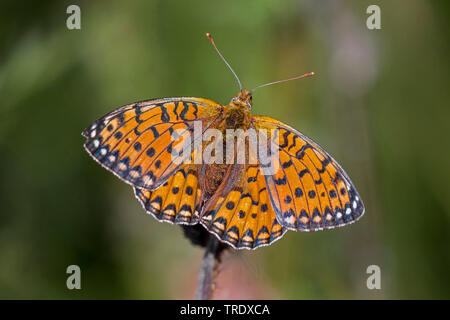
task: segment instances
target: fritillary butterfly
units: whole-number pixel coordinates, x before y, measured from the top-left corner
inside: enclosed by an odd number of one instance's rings
[[[252,249],[270,244],[282,237],[287,230],[304,231],[313,231],[344,226],[357,220],[364,214],[364,205],[351,180],[341,167],[328,153],[306,136],[285,124],[274,119],[250,114],[252,93],[255,89],[272,84],[305,77],[314,74],[309,73],[302,76],[266,84],[249,91],[243,89],[225,106],[211,100],[192,97],[166,98],[143,101],[124,106],[106,115],[93,123],[82,134],[87,139],[84,146],[88,153],[105,168],[133,187],[135,194],[147,212],[160,221],[188,225],[201,224],[221,241],[237,249]],[[267,135],[267,143],[276,144],[277,156],[272,156],[271,160],[277,163],[276,171],[269,175],[263,173],[263,167],[260,162],[243,164],[200,164],[189,161],[174,161],[174,149],[179,150],[196,141],[183,139],[184,133],[189,134],[193,132],[195,123],[201,123],[203,132],[212,128],[225,134],[227,129],[262,129],[276,131],[278,139],[272,139],[273,135]],[[240,83],[237,76],[217,49],[211,36],[207,34],[214,47]],[[202,145],[207,146],[212,143],[203,141]]]

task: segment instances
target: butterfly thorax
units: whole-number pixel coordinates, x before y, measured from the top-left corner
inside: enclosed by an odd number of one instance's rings
[[[243,108],[239,106],[229,104],[231,105],[225,107],[223,115],[220,123],[219,123],[217,128],[225,133],[227,129],[248,129],[250,126],[250,120],[251,116],[248,108]]]
[[[217,126],[217,129],[221,130],[232,129],[248,129],[250,126],[250,121],[251,117],[250,110],[252,103],[252,98],[250,93],[246,90],[242,90],[238,95],[234,96],[228,105],[224,107],[222,115],[221,120]]]

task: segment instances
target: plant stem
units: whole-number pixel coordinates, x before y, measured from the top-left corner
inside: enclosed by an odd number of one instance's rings
[[[212,286],[213,274],[216,264],[218,261],[221,250],[219,250],[219,241],[214,235],[210,234],[208,240],[205,253],[202,260],[199,273],[197,289],[195,297],[198,300],[209,300],[212,295]]]

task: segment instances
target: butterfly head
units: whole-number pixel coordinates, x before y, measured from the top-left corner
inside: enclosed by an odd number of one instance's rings
[[[244,89],[237,95],[235,95],[232,99],[230,103],[230,106],[240,107],[242,108],[246,108],[250,109],[252,106],[252,96],[251,91],[248,91]]]

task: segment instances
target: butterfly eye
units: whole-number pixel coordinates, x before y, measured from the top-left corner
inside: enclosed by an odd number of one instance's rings
[[[233,97],[232,100],[233,102],[238,103],[239,101],[238,97]]]

